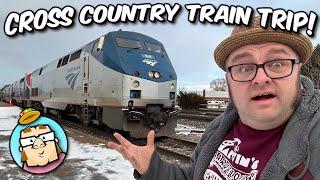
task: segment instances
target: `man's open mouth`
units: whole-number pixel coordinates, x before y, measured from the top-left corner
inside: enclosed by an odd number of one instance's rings
[[[261,94],[253,97],[252,100],[256,101],[261,100],[266,100],[271,99],[277,96],[273,95],[275,94],[269,93],[265,93],[267,94]]]

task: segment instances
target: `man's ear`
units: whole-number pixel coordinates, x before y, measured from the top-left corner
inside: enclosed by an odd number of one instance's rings
[[[22,152],[22,148],[23,147],[19,146],[19,151]]]

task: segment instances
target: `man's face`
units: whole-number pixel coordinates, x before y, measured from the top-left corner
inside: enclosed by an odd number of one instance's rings
[[[293,104],[297,98],[300,89],[299,72],[302,65],[300,64],[294,64],[292,73],[290,76],[278,79],[272,79],[268,77],[262,68],[259,68],[255,77],[253,80],[246,82],[237,82],[232,79],[230,72],[226,74],[228,84],[231,97],[239,113],[242,122],[255,129],[265,130],[277,127],[285,122],[293,112]],[[265,43],[261,44],[254,44],[241,47],[230,54],[225,65],[228,67],[235,65],[249,63],[260,64],[277,59],[297,59],[297,55],[289,46],[278,43]]]
[[[24,154],[27,158],[26,161],[28,166],[43,166],[53,161],[58,159],[58,156],[56,147],[56,143],[54,137],[54,132],[46,125],[40,125],[36,127],[29,127],[25,129],[21,132],[21,136],[20,140],[22,147],[22,153],[24,157]]]

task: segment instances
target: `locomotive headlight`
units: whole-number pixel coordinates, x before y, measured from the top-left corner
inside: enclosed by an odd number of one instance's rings
[[[175,88],[175,84],[173,83],[172,82],[170,88],[173,89]]]
[[[160,73],[158,72],[154,72],[154,77],[157,79],[161,77]]]
[[[148,73],[149,77],[151,77],[152,78],[154,74],[152,73],[154,72],[150,71]]]
[[[135,80],[132,85],[134,88],[138,88],[140,85],[139,81]]]

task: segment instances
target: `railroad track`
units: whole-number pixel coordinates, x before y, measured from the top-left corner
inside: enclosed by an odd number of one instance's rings
[[[178,115],[178,119],[179,118],[194,119],[208,122],[212,121],[215,117],[218,117],[216,116],[212,116],[195,114],[183,113],[179,113]]]
[[[180,139],[172,137],[167,137],[166,139],[162,139],[162,142],[158,142],[156,145],[156,147],[159,152],[180,160],[183,162],[181,163],[187,163],[190,161],[190,157],[196,147],[197,143],[195,142],[190,141],[182,139]]]
[[[163,138],[156,138],[155,144],[157,151],[172,159],[181,161],[181,163],[187,163],[190,161],[190,157],[195,148],[197,144],[196,142],[188,141],[189,140],[180,139],[172,137],[165,137]],[[53,119],[58,122],[62,125],[73,129],[74,130],[79,131],[104,141],[116,141],[113,136],[114,130],[105,126],[103,128],[93,125],[89,126],[85,126],[83,123],[76,120],[71,116],[66,116],[58,117],[54,115],[50,114],[45,114],[46,117]],[[146,145],[146,139],[136,139],[131,137],[127,134],[123,134],[127,139],[134,144],[139,145]]]
[[[156,148],[159,153],[162,154],[168,158],[173,160],[177,160],[184,164],[189,162],[191,155],[197,144],[196,142],[188,141],[189,140],[180,139],[172,137],[164,137],[160,138],[156,138],[155,145]],[[107,127],[103,128],[103,129],[96,126],[86,126],[78,121],[70,120],[73,117],[63,117],[60,119],[53,115],[45,115],[45,116],[55,120],[62,125],[84,133],[106,141],[112,141],[116,142],[116,140],[113,136],[114,130]],[[125,134],[124,136],[132,143],[138,145],[146,145],[146,139],[136,139],[129,136]]]
[[[214,110],[204,109],[201,109],[197,110],[182,110],[181,113],[178,114],[178,118],[192,119],[197,120],[205,121],[209,122],[213,120],[215,118],[220,115],[225,111],[221,110]]]

